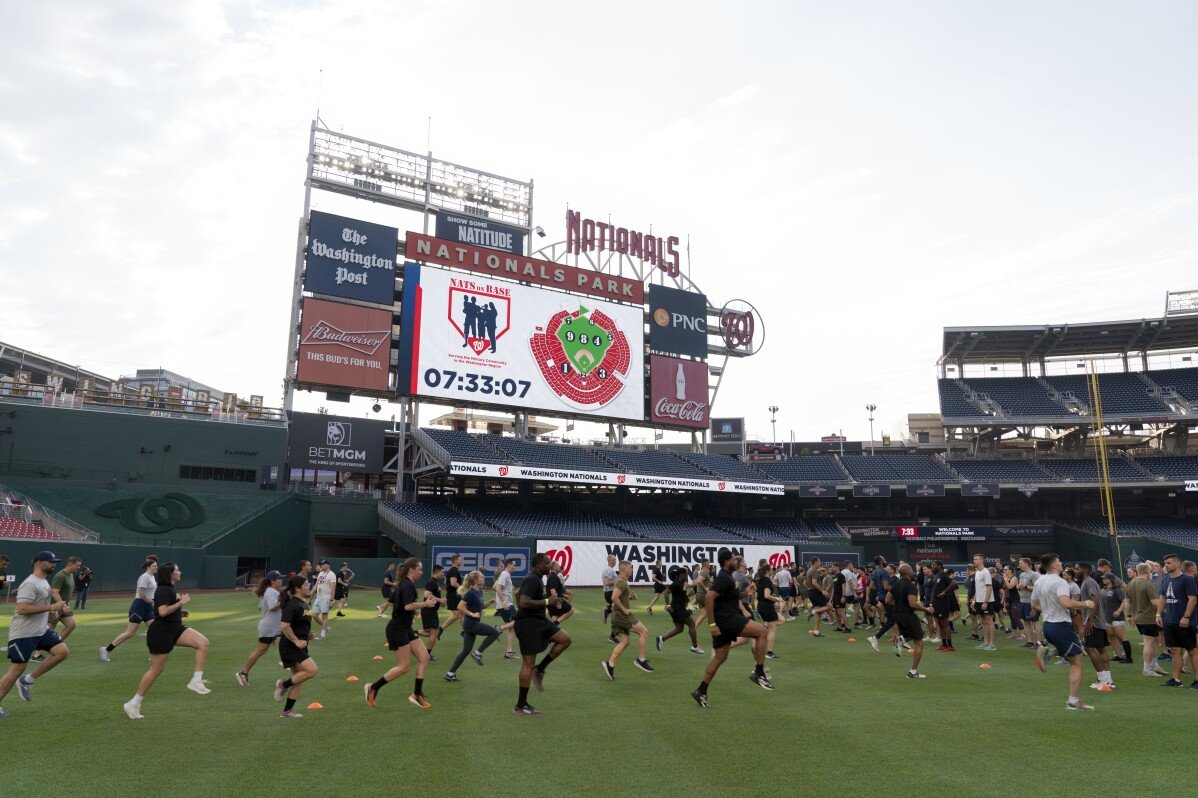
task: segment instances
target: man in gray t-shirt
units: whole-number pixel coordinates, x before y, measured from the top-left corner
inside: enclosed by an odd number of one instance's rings
[[[0,680],[0,702],[16,683],[21,697],[28,702],[34,681],[66,658],[68,650],[57,634],[49,628],[49,613],[57,613],[69,607],[66,602],[53,602],[48,578],[59,559],[51,551],[41,551],[33,559],[33,573],[23,581],[18,591],[13,620],[9,628],[7,654],[11,664]],[[31,676],[23,675],[35,650],[45,651],[50,655]],[[1,707],[0,718],[7,716]]]
[[[1019,560],[1018,588],[1020,604],[1020,619],[1024,627],[1025,647],[1034,648],[1037,642],[1041,640],[1039,621],[1039,613],[1034,610],[1031,603],[1031,597],[1036,582],[1041,575],[1032,566],[1031,559],[1026,557]]]
[[[1090,686],[1102,692],[1105,687],[1108,691],[1113,685],[1106,648],[1108,644],[1106,620],[1101,601],[1101,589],[1092,576],[1092,567],[1087,563],[1082,563],[1077,566],[1081,581],[1081,601],[1094,601],[1094,609],[1086,610],[1083,616],[1083,638],[1086,651],[1098,675],[1098,681]]]

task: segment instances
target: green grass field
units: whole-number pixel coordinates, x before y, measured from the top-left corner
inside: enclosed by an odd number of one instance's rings
[[[1038,673],[1029,652],[1001,639],[998,652],[985,655],[960,638],[957,654],[925,653],[923,682],[904,678],[907,659],[871,651],[863,634],[810,638],[805,620],[779,629],[778,661],[769,664],[776,690],[769,694],[747,681],[752,661],[748,648],[735,649],[710,690],[712,708],[703,712],[690,697],[708,657],[689,654],[685,635],[668,642],[664,652],[648,651],[656,673],[641,673],[626,653],[613,684],[599,666],[611,649],[597,615],[601,599],[596,591],[578,591],[578,613],[565,625],[575,643],[548,671],[545,692],[531,698],[545,714],[539,718],[514,718],[517,662],[503,660],[501,642],[489,649],[484,668],[466,660],[454,685],[440,679],[461,643],[455,629],[439,647],[425,680],[431,711],[409,705],[410,674],[385,689],[375,710],[364,705],[361,680],[376,679],[391,663],[373,607],[378,592],[358,589],[347,617],[335,620],[329,639],[311,645],[321,673],[306,685],[300,707],[316,700],[325,707],[297,721],[281,720],[270,690],[280,671],[271,653],[257,663],[249,688],[238,687],[233,676],[254,644],[257,614],[252,593],[195,595],[188,623],[213,643],[206,674],[214,693],[203,698],[184,689],[192,670],[192,652],[181,648],[143,705],[144,721],[130,721],[121,711],[147,665],[144,638],[132,638],[102,664],[96,650],[124,627],[128,598],[91,600],[69,642],[72,657],[37,683],[32,703],[22,702],[14,689],[2,704],[11,717],[0,722],[0,779],[7,795],[39,794],[50,781],[83,795],[127,795],[134,789],[165,789],[182,796],[278,793],[286,784],[363,795],[376,788],[433,795],[606,795],[843,794],[855,781],[927,795],[998,794],[1006,785],[1056,795],[1195,795],[1194,772],[1189,767],[1198,690],[1169,690],[1140,675],[1141,665],[1112,665],[1118,689],[1111,694],[1083,689],[1095,713],[1066,712],[1065,667]],[[666,616],[637,613],[655,635],[670,628]],[[0,625],[5,634],[11,613],[4,610]]]

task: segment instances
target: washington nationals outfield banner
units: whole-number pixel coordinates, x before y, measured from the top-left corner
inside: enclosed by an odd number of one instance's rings
[[[413,264],[406,265],[398,384],[401,394],[615,419],[644,420],[644,351],[643,312],[641,308]]]
[[[547,553],[553,561],[560,563],[570,586],[597,586],[602,584],[602,572],[607,566],[607,555],[614,555],[618,561],[629,560],[633,566],[632,584],[651,584],[650,570],[659,560],[667,572],[674,566],[690,568],[704,558],[714,563],[720,548],[727,547],[735,554],[743,557],[750,566],[756,568],[759,560],[764,559],[775,567],[792,563],[794,559],[794,547],[785,545],[730,545],[726,543],[656,543],[622,541],[618,542],[537,540],[537,552]]]
[[[564,482],[597,485],[625,486],[631,488],[647,488],[769,495],[785,495],[785,486],[781,484],[740,482],[729,480],[665,476],[559,468],[452,461],[449,468],[450,475],[551,482]]]

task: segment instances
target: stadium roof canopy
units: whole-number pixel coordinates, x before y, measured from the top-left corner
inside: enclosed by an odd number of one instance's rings
[[[958,363],[1032,362],[1050,358],[1064,358],[1116,354],[1125,355],[1198,348],[1198,314],[1134,320],[1069,324],[1055,324],[1024,326],[980,326],[944,328],[942,352],[937,364]]]

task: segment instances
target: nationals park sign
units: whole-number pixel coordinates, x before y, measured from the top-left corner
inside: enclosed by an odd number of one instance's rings
[[[538,540],[536,552],[548,554],[552,560],[562,565],[563,575],[571,586],[602,586],[602,573],[607,567],[607,555],[614,555],[618,561],[628,560],[634,565],[630,584],[643,585],[651,584],[650,570],[659,560],[666,572],[677,566],[689,569],[705,558],[714,564],[719,548],[727,548],[737,555],[744,557],[748,565],[755,568],[760,560],[765,559],[773,568],[794,563],[794,547],[785,545],[730,545],[726,543],[668,543]]]
[[[490,478],[576,483],[676,490],[695,490],[721,493],[785,495],[785,487],[780,484],[737,482],[732,480],[721,480],[697,478],[686,478],[611,472],[463,462],[453,461],[449,468],[450,475]]]

